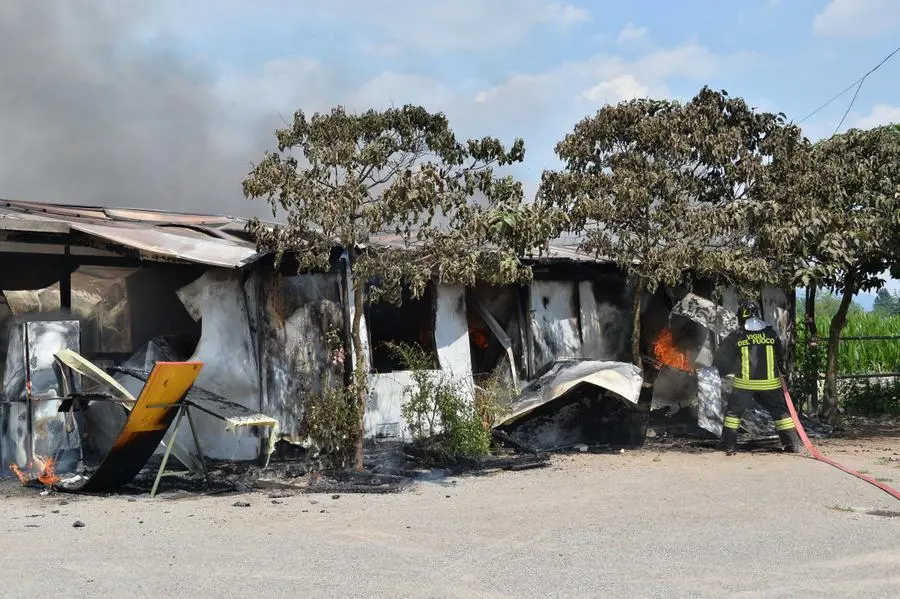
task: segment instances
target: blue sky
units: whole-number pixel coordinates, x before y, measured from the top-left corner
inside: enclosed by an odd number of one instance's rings
[[[800,119],[866,72],[900,43],[900,0],[712,0],[652,1],[457,0],[453,2],[389,0],[260,0],[252,3],[233,0],[81,1],[46,8],[26,0],[8,0],[0,6],[0,53],[18,58],[1,64],[0,135],[18,142],[0,150],[0,196],[93,204],[100,203],[249,214],[262,211],[240,196],[240,177],[271,143],[273,129],[296,109],[325,110],[339,102],[354,110],[416,102],[447,113],[460,135],[526,138],[526,164],[516,172],[533,192],[542,169],[556,166],[552,146],[580,119],[607,103],[642,95],[688,99],[704,84],[745,97],[752,105]],[[900,55],[868,78],[842,128],[900,121]],[[833,133],[852,99],[849,92],[802,124],[813,140]]]

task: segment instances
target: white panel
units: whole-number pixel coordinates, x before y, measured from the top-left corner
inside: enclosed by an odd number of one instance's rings
[[[531,284],[530,298],[531,324],[535,354],[534,365],[536,371],[559,358],[574,358],[581,356],[581,342],[578,321],[578,307],[575,294],[576,290],[575,283],[567,281],[535,281]]]
[[[178,295],[187,306],[200,304],[202,332],[199,344],[191,360],[199,360],[204,364],[195,385],[255,411],[260,410],[259,378],[254,341],[251,334],[247,308],[255,309],[255,302],[246,301],[239,274],[229,270],[215,269],[207,272],[196,281],[179,290]],[[260,445],[257,436],[250,430],[225,431],[225,422],[194,410],[193,414],[203,454],[214,459],[251,460],[258,458]],[[186,422],[182,422],[178,442],[188,445],[190,432]]]
[[[406,390],[415,387],[411,371],[397,371],[392,373],[372,374],[369,378],[369,389],[364,420],[365,436],[369,438],[378,436],[393,438],[408,438],[408,432],[402,417],[402,407],[405,397]],[[434,376],[441,375],[440,371],[431,371]]]
[[[472,378],[471,356],[465,300],[465,288],[459,287],[439,286],[438,291],[437,314],[435,337],[439,363],[442,369],[446,374],[463,383],[469,394],[474,391],[471,384]]]

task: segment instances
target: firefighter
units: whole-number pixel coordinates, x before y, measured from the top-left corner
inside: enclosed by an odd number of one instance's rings
[[[727,455],[734,455],[742,415],[754,400],[770,413],[775,423],[775,429],[785,451],[795,453],[800,452],[800,440],[786,406],[780,375],[785,372],[782,346],[776,331],[762,320],[760,309],[757,303],[750,301],[742,304],[737,313],[740,328],[724,340],[714,360],[714,366],[722,376],[734,375],[733,388],[725,413],[721,443]]]

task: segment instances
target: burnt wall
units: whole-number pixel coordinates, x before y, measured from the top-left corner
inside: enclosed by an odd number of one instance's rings
[[[334,359],[334,348],[330,347],[329,340],[340,338],[343,327],[343,316],[339,275],[332,274],[308,274],[285,277],[272,273],[261,275],[260,296],[260,329],[261,361],[263,372],[263,412],[279,420],[282,437],[292,441],[301,441],[301,423],[306,402],[310,395],[321,393],[324,383],[338,385],[343,383],[341,362]]]

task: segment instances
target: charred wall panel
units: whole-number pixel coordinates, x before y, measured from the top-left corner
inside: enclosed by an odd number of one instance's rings
[[[558,358],[572,358],[581,356],[581,343],[579,318],[578,284],[570,281],[533,281],[530,288],[530,306],[534,353],[534,366],[536,373]]]
[[[579,286],[580,315],[583,344],[582,349],[583,357],[595,360],[628,361],[630,348],[631,310],[630,294],[624,279],[611,277],[602,280],[580,281]]]
[[[50,457],[59,460],[59,470],[63,472],[71,470],[80,458],[81,450],[80,428],[73,415],[58,413],[60,402],[54,399],[63,395],[53,355],[63,349],[79,350],[80,329],[78,321],[60,320],[23,320],[12,325],[9,335],[9,348],[3,384],[3,405],[0,426],[3,464],[12,463],[25,468],[35,455],[45,458]],[[30,392],[25,391],[30,383]]]
[[[265,389],[263,412],[279,420],[281,437],[294,442],[300,441],[300,423],[307,398],[312,394],[319,394],[325,384],[343,385],[341,363],[334,348],[328,346],[329,333],[340,338],[343,327],[343,317],[339,274],[308,274],[286,277],[273,274],[262,274],[261,279],[262,310],[260,322],[261,356]]]

